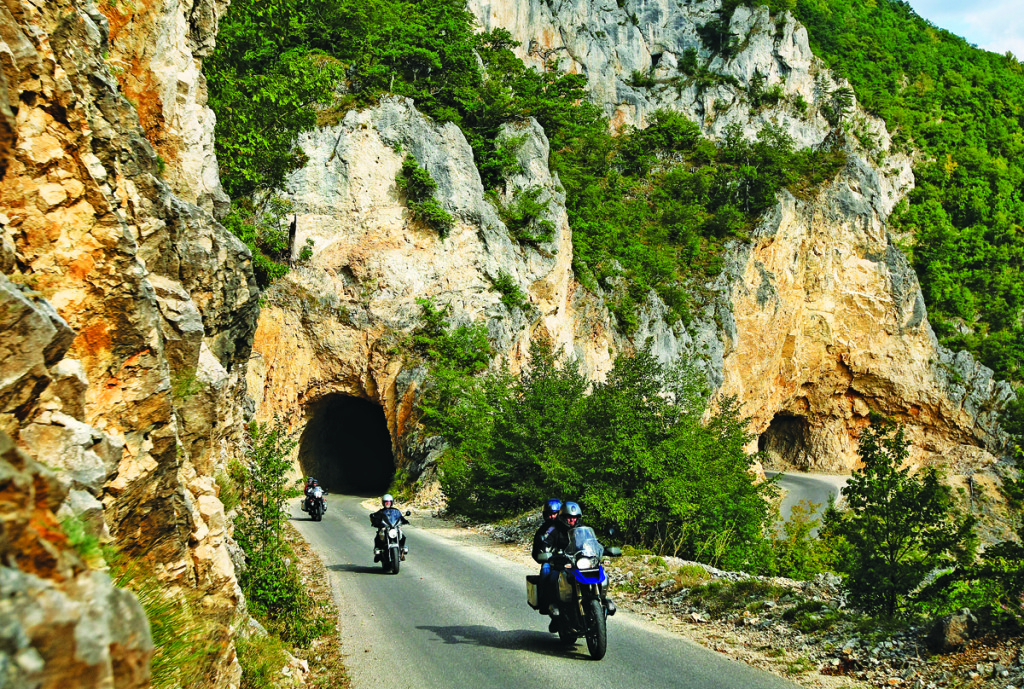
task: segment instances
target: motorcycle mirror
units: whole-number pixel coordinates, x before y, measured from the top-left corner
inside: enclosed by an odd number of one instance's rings
[[[405,516],[409,516],[411,515],[411,511],[407,510],[405,513]]]
[[[621,548],[612,546],[605,549],[605,555],[608,555],[610,557],[618,557],[622,555]]]
[[[553,554],[548,552],[544,552],[537,555],[536,559],[539,563],[543,563],[548,562],[551,558]]]

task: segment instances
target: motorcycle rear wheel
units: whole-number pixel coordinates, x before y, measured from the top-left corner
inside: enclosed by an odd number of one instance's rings
[[[600,600],[591,599],[584,602],[584,612],[586,616],[587,633],[586,638],[589,653],[594,660],[600,660],[605,656],[607,648],[606,619],[605,612]]]
[[[390,550],[391,565],[391,569],[392,573],[398,575],[400,568],[400,552],[398,547],[392,547]]]

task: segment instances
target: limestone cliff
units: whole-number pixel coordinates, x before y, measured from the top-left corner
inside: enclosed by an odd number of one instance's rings
[[[213,475],[242,430],[245,367],[259,310],[248,250],[191,200],[213,207],[220,186],[198,184],[190,142],[210,138],[187,122],[203,122],[201,95],[179,89],[177,101],[161,91],[156,105],[127,99],[116,77],[128,62],[167,76],[152,59],[199,67],[189,50],[212,42],[214,24],[195,21],[210,8],[162,5],[151,19],[171,47],[154,58],[149,43],[111,42],[110,23],[99,7],[74,0],[41,3],[12,0],[0,6],[0,63],[4,80],[0,105],[0,264],[5,275],[0,292],[0,316],[6,321],[0,340],[0,428],[4,433],[4,515],[0,600],[8,625],[0,652],[15,659],[15,686],[141,686],[147,681],[150,640],[138,604],[76,558],[58,527],[57,518],[79,517],[100,540],[112,540],[124,554],[147,562],[167,584],[201,591],[210,610],[233,611],[242,603],[228,552],[229,538]],[[139,123],[162,118],[168,128],[162,140],[180,140],[182,155],[157,154]],[[214,671],[217,685],[238,684],[238,667],[229,645]],[[168,17],[190,28],[187,42],[168,28]],[[123,628],[122,614],[139,623]],[[22,549],[30,535],[39,547]]]
[[[785,194],[776,210],[763,220],[749,243],[737,243],[715,288],[718,298],[693,331],[702,334],[703,344],[694,348],[689,334],[663,324],[660,305],[653,299],[639,339],[654,335],[663,359],[695,355],[708,362],[709,376],[722,395],[737,395],[762,448],[779,464],[824,470],[850,470],[855,462],[856,438],[870,408],[888,413],[907,424],[916,461],[990,462],[1003,441],[992,413],[1013,393],[965,353],[955,354],[940,348],[929,325],[916,276],[886,231],[887,218],[914,183],[909,158],[893,151],[884,124],[854,106],[846,146],[850,161],[844,172],[812,199],[798,200]],[[542,67],[545,58],[565,58],[565,67],[588,75],[593,100],[602,104],[614,123],[642,124],[658,108],[680,109],[714,138],[735,123],[750,137],[766,123],[780,124],[802,147],[829,145],[832,128],[821,112],[831,93],[841,86],[811,52],[806,31],[787,12],[773,17],[766,7],[737,7],[731,16],[722,15],[720,1],[677,3],[643,0],[564,0],[552,3],[472,0],[471,5],[483,28],[506,27],[520,43],[520,57]],[[698,28],[716,19],[724,20],[735,39],[734,55],[707,47]],[[695,51],[698,64],[717,77],[710,84],[687,75],[679,66],[687,50]],[[755,82],[781,95],[775,104],[755,103],[750,94]],[[635,71],[651,76],[654,86],[638,86],[630,79]]]
[[[909,159],[892,151],[884,123],[855,109],[847,145],[851,163],[833,183],[807,202],[784,197],[777,211],[765,218],[750,244],[737,244],[717,290],[720,302],[709,309],[702,331],[715,321],[721,348],[711,346],[705,356],[713,362],[711,376],[722,394],[738,395],[763,448],[784,464],[829,470],[849,470],[854,462],[855,438],[869,408],[886,412],[908,423],[917,461],[929,461],[950,453],[992,459],[977,446],[998,451],[1001,439],[991,413],[1011,392],[968,356],[941,350],[929,328],[916,276],[887,234],[886,220],[913,183]],[[806,31],[787,12],[772,18],[767,8],[737,7],[731,17],[720,15],[720,3],[623,2],[622,6],[587,1],[513,3],[500,1],[474,6],[483,27],[507,27],[522,44],[523,57],[535,61],[548,55],[566,56],[571,67],[589,75],[593,97],[615,121],[640,123],[659,106],[682,110],[714,137],[736,122],[749,137],[768,122],[782,125],[800,146],[823,146],[832,129],[820,111],[830,92],[840,87],[810,50]],[[704,45],[697,28],[721,17],[736,40],[735,54],[728,58]],[[696,51],[698,63],[724,79],[709,87],[677,69],[686,50]],[[670,359],[685,351],[658,321],[655,305],[647,334],[659,335],[663,358]],[[749,92],[756,79],[781,93],[777,104],[766,106],[753,103]],[[654,76],[654,87],[633,87],[628,81],[634,70]]]
[[[362,397],[384,406],[398,465],[418,469],[433,447],[409,447],[408,420],[421,370],[407,367],[395,344],[414,324],[417,296],[452,303],[460,319],[485,319],[498,352],[517,366],[529,338],[541,330],[581,360],[588,374],[598,378],[610,367],[610,354],[653,338],[655,351],[664,362],[686,357],[700,362],[719,395],[737,395],[759,444],[777,464],[824,470],[847,471],[856,463],[856,438],[873,408],[907,423],[916,462],[990,462],[1003,442],[992,414],[1011,392],[968,356],[941,350],[930,328],[915,274],[886,231],[887,218],[913,184],[909,158],[893,151],[883,123],[854,108],[850,136],[841,136],[820,113],[830,94],[841,86],[810,52],[806,31],[787,14],[772,18],[766,8],[736,8],[727,28],[739,38],[730,58],[704,47],[697,28],[718,16],[719,4],[581,0],[472,3],[483,29],[505,27],[521,43],[520,56],[542,68],[548,58],[564,58],[563,67],[588,74],[593,100],[603,105],[613,122],[643,125],[651,111],[664,106],[685,112],[714,138],[735,122],[751,137],[767,122],[782,125],[800,146],[843,145],[850,161],[837,178],[806,200],[784,195],[747,241],[734,243],[704,311],[690,327],[667,324],[664,306],[652,293],[632,342],[617,335],[601,296],[586,292],[571,277],[570,235],[557,182],[547,172],[542,133],[530,124],[530,144],[519,153],[527,173],[513,181],[512,189],[541,185],[553,201],[550,212],[558,230],[552,243],[536,247],[516,245],[486,200],[467,145],[455,126],[435,126],[396,100],[309,135],[301,142],[310,163],[289,181],[289,197],[297,203],[297,248],[313,239],[313,259],[284,282],[260,322],[251,388],[264,390],[260,415],[287,412],[298,400],[306,414],[296,425],[318,424],[320,402],[336,394]],[[447,241],[411,221],[394,180],[404,153],[410,150],[438,183],[438,197],[459,221]],[[503,307],[491,284],[500,272],[513,276],[535,306],[531,315]],[[677,69],[688,48],[696,51],[699,64],[717,77],[702,85]],[[753,83],[779,90],[773,105],[752,103]],[[634,70],[654,77],[654,86],[632,86]]]
[[[415,110],[410,100],[390,98],[374,109],[349,113],[340,124],[304,135],[300,142],[310,162],[288,180],[288,196],[296,204],[296,247],[313,240],[313,257],[269,291],[257,332],[249,378],[262,416],[290,415],[298,402],[305,416],[292,419],[298,428],[321,424],[325,406],[336,395],[359,397],[384,407],[398,464],[418,470],[431,448],[416,447],[408,426],[422,369],[407,365],[395,345],[419,320],[418,298],[432,298],[439,304],[452,304],[457,321],[485,318],[494,347],[515,365],[523,358],[529,338],[541,332],[585,361],[589,370],[599,372],[609,369],[611,337],[606,310],[580,289],[571,276],[571,235],[564,209],[564,193],[547,169],[547,137],[534,121],[506,128],[504,135],[527,135],[518,153],[523,171],[510,180],[509,194],[528,186],[541,186],[544,198],[552,199],[549,219],[555,227],[553,239],[536,247],[514,242],[484,192],[469,144],[455,125],[438,126]],[[446,239],[412,219],[395,181],[406,153],[412,153],[438,184],[437,196],[456,217],[455,227]],[[530,298],[529,312],[503,305],[494,283],[503,273],[509,275]]]

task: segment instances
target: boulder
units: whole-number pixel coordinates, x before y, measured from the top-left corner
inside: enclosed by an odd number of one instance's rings
[[[948,653],[959,649],[969,640],[977,622],[976,618],[971,613],[969,609],[964,609],[959,612],[944,616],[935,621],[926,638],[926,642],[930,650],[934,653]]]

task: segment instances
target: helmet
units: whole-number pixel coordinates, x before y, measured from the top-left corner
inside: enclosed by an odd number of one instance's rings
[[[309,485],[312,486],[316,486],[318,485],[318,481],[314,478],[310,478],[309,481]]]
[[[382,505],[385,507],[389,507],[393,506],[394,500],[391,494],[385,494],[382,498]]]
[[[546,521],[556,518],[562,506],[562,501],[556,498],[552,498],[547,500],[543,509],[542,514],[545,521]]]
[[[570,527],[574,527],[579,526],[582,519],[582,511],[578,504],[574,502],[566,502],[562,507],[558,517],[561,522]]]

